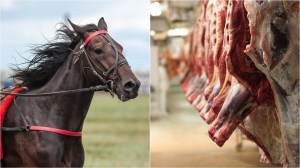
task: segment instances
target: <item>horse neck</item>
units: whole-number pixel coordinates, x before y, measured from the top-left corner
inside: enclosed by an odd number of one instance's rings
[[[80,92],[78,93],[66,94],[44,97],[46,98],[39,99],[39,101],[44,101],[41,103],[50,104],[54,108],[55,112],[51,107],[48,115],[51,115],[51,117],[56,118],[60,122],[55,123],[55,127],[57,127],[75,131],[81,131],[83,123],[93,97],[94,92]],[[83,60],[77,61],[75,65],[73,59],[75,54],[71,53],[62,65],[49,82],[45,85],[37,90],[37,92],[50,92],[77,89],[88,87],[88,85],[81,68],[81,61]],[[77,51],[80,45],[77,45],[73,51]]]

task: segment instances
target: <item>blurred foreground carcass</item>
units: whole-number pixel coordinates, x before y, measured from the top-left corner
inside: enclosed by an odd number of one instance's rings
[[[221,0],[209,1],[202,1],[200,14],[195,22],[194,28],[187,37],[181,53],[181,73],[184,74],[180,82],[186,98],[198,111],[200,115],[208,124],[212,124],[208,132],[211,139],[219,146],[223,146],[234,130],[238,127],[247,138],[256,143],[260,150],[261,156],[261,161],[278,165],[299,167],[299,108],[300,102],[299,85],[299,1],[253,1]]]

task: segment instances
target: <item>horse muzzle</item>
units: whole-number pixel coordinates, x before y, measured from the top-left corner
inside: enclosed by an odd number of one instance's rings
[[[137,80],[132,79],[128,79],[116,88],[116,93],[118,97],[121,101],[125,101],[136,98],[138,96],[138,92],[140,85],[141,84],[139,80],[135,79]]]

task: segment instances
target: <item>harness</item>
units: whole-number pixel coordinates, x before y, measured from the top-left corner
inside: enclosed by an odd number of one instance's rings
[[[33,94],[19,93],[0,91],[0,94],[14,96],[13,101],[19,114],[21,117],[24,124],[23,126],[15,127],[1,127],[1,131],[12,131],[16,132],[23,131],[42,131],[51,132],[68,136],[73,136],[77,137],[82,135],[82,132],[75,132],[62,129],[48,127],[40,126],[33,126],[28,123],[25,118],[23,114],[18,106],[15,101],[16,96],[29,97],[35,97],[55,95],[64,94],[68,94],[81,92],[96,91],[109,91],[113,98],[114,95],[114,92],[113,92],[116,81],[118,68],[125,64],[128,64],[124,57],[124,60],[119,62],[119,53],[117,48],[114,42],[108,34],[107,30],[101,30],[94,32],[88,36],[84,42],[80,41],[82,43],[79,50],[75,54],[76,58],[73,64],[75,64],[81,55],[84,55],[87,60],[89,67],[83,67],[84,69],[88,69],[92,71],[93,75],[94,75],[104,84],[102,85],[92,86],[88,88],[85,88],[69,90],[53,92]],[[93,38],[98,35],[100,35],[105,38],[114,50],[115,54],[115,64],[107,70],[96,65],[96,63],[92,60],[90,55],[86,51],[85,47],[90,41]],[[112,80],[108,79],[111,72],[113,72],[112,76]],[[102,73],[103,77],[96,71],[96,68]],[[26,90],[28,88],[22,88]]]

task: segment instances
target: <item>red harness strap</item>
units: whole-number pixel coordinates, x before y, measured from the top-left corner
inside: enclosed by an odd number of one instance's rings
[[[82,136],[82,132],[76,132],[64,130],[63,129],[53,128],[41,126],[30,126],[29,131],[42,131],[51,132],[68,136],[73,136],[78,137]],[[0,105],[0,127],[2,127],[5,115],[7,111],[14,99],[14,96],[12,95],[8,95],[3,101]],[[2,133],[0,133],[0,160],[4,159],[3,158],[2,138]],[[17,93],[25,89],[25,88],[20,87],[16,87],[11,93]]]
[[[10,95],[8,95],[3,101],[0,105],[0,127],[2,127],[5,115],[7,111],[10,106],[10,105],[14,99],[14,96]],[[0,161],[3,157],[2,140],[2,131],[0,134]],[[25,89],[21,87],[17,87],[19,88],[15,88],[11,93],[17,93]]]
[[[76,132],[64,130],[63,129],[53,128],[41,126],[30,126],[29,131],[44,131],[51,132],[64,135],[69,136],[82,136],[82,132]]]
[[[14,99],[14,96],[13,95],[9,95],[7,96],[6,96],[2,103],[0,105],[0,127],[2,127],[5,115],[7,111],[10,106],[10,105]],[[18,87],[14,89],[11,93],[17,93],[25,89],[26,88]]]
[[[88,36],[84,42],[80,47],[80,50],[82,48],[89,43],[90,40],[97,35],[102,34],[108,34],[108,31],[104,30],[101,30],[94,32]]]

